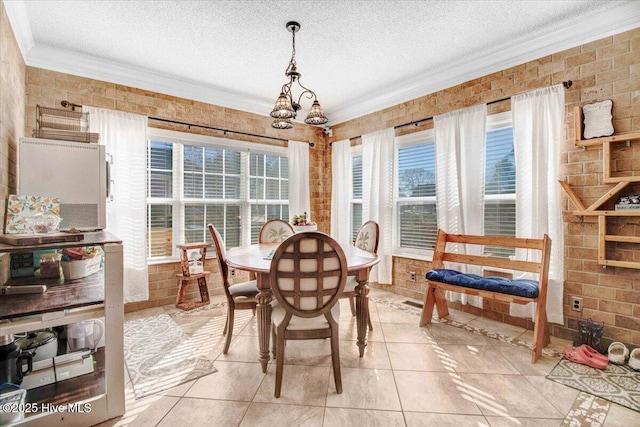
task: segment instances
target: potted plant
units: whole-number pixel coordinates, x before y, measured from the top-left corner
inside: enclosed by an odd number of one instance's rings
[[[293,215],[291,222],[293,227],[296,232],[313,231],[317,230],[317,225],[315,222],[309,221],[306,211],[302,215]]]

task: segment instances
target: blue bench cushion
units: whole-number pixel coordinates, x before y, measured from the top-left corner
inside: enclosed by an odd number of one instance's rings
[[[537,298],[539,291],[539,284],[537,281],[524,279],[510,279],[499,277],[483,277],[473,274],[462,273],[458,271],[449,269],[435,269],[430,271],[426,274],[426,278],[431,281],[440,282],[463,287],[496,292],[506,294],[530,298]]]

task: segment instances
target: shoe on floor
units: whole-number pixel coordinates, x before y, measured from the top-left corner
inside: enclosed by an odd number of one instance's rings
[[[568,344],[563,351],[563,355],[566,359],[571,361],[575,363],[582,364],[593,368],[600,369],[607,369],[608,361],[602,359],[587,355],[582,347],[575,348]]]
[[[620,365],[624,364],[624,363],[629,355],[629,351],[627,347],[623,343],[619,342],[614,342],[609,345],[608,351],[608,358],[610,362]]]
[[[591,357],[608,362],[609,361],[607,356],[598,352],[598,351],[591,347],[585,344],[583,344],[578,347],[584,354],[590,357]]]
[[[637,371],[640,371],[640,348],[634,348],[636,349],[632,350],[629,358],[628,366]]]

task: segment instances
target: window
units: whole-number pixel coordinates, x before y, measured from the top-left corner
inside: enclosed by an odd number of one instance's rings
[[[488,117],[488,123],[486,145],[485,192],[484,235],[515,236],[516,221],[515,186],[516,181],[513,136],[510,113],[504,113]],[[492,253],[496,256],[507,257],[515,253],[507,248],[499,248],[485,247],[485,253]]]
[[[280,156],[251,153],[250,158],[250,169],[249,173],[250,185],[251,221],[251,243],[257,243],[261,226],[270,219],[289,219],[288,192],[288,158]]]
[[[285,149],[278,147],[266,147],[255,144],[154,129],[149,129],[151,138],[148,144],[147,167],[148,172],[147,201],[148,257],[155,260],[174,259],[177,255],[175,244],[211,241],[207,226],[212,223],[219,231],[228,247],[240,246],[244,243],[256,242],[260,227],[268,220],[274,218],[288,219],[288,162]]]
[[[362,180],[362,161],[361,146],[353,147],[352,156],[352,192],[351,215],[352,241],[355,241],[358,232],[363,223],[362,212],[362,191],[363,187]]]
[[[397,232],[396,247],[401,253],[422,253],[433,249],[437,233],[436,190],[435,145],[433,139],[433,131],[426,131],[398,138],[398,143],[396,149],[396,195],[395,199],[396,209],[396,228]]]
[[[147,198],[155,202],[147,204],[147,220],[148,224],[147,243],[149,257],[159,257],[170,256],[174,245],[172,231],[173,203],[173,144],[153,141],[148,144],[147,165]]]

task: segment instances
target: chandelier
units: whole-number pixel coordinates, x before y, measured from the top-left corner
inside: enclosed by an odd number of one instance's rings
[[[271,126],[277,129],[289,129],[293,127],[291,120],[296,118],[297,112],[301,108],[300,101],[305,94],[307,99],[313,99],[314,101],[304,122],[310,125],[321,125],[327,123],[328,119],[325,115],[318,101],[315,93],[301,84],[300,81],[301,74],[297,70],[295,58],[295,33],[300,30],[300,23],[293,21],[286,23],[286,27],[292,34],[292,55],[285,73],[290,80],[282,86],[281,92],[270,115],[275,119]],[[297,83],[303,90],[295,102],[292,90],[292,84]]]

